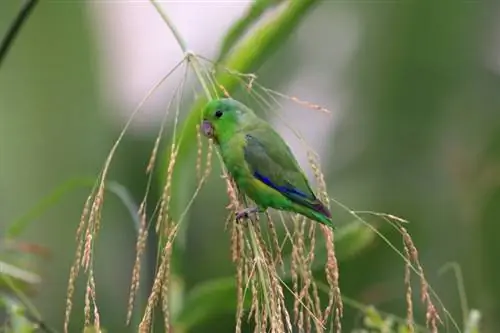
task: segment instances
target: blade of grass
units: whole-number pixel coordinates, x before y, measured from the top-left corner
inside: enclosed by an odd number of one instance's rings
[[[242,18],[241,18],[236,22],[233,25],[229,30],[224,39],[220,48],[219,54],[217,58],[217,62],[222,61],[241,38],[250,28],[255,22],[259,20],[264,13],[269,9],[284,1],[282,0],[257,0],[253,2],[253,3]]]
[[[73,178],[62,184],[41,200],[32,208],[8,226],[4,237],[8,239],[16,238],[37,218],[50,208],[54,206],[62,200],[69,193],[80,188],[92,188],[95,183],[95,178]],[[137,215],[137,207],[131,195],[124,186],[114,181],[108,181],[107,183],[106,190],[116,195],[128,210],[133,220],[135,229],[137,230],[139,223],[139,218]]]

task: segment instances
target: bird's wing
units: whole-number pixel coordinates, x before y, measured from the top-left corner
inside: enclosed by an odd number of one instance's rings
[[[311,189],[305,176],[288,146],[278,134],[271,128],[266,126],[266,128],[259,128],[248,131],[245,136],[246,142],[244,149],[244,156],[247,163],[254,176],[262,182],[278,191],[284,196],[299,204],[318,210],[317,206],[319,202]]]

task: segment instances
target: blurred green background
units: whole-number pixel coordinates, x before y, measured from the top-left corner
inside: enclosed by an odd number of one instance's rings
[[[323,105],[334,113],[328,117],[285,102],[283,113],[319,152],[331,196],[353,209],[387,212],[412,221],[408,228],[416,242],[428,279],[459,323],[463,321],[455,279],[451,273],[438,274],[447,262],[457,262],[462,267],[469,306],[480,310],[484,316],[482,332],[500,332],[500,241],[500,79],[500,7],[495,1],[306,1],[283,33],[243,70],[255,72],[264,86]],[[76,178],[96,177],[110,148],[129,115],[151,85],[183,57],[168,28],[148,2],[41,1],[25,25],[0,70],[0,224],[3,230],[64,183]],[[43,282],[32,297],[46,322],[59,330],[62,326],[69,270],[75,250],[74,234],[90,187],[77,187],[47,211],[35,217],[20,239],[42,245],[51,250],[51,256],[36,263]],[[215,171],[190,212],[185,238],[185,250],[177,257],[177,281],[183,293],[214,279],[234,276],[234,267],[230,260],[229,233],[224,231],[226,196],[223,182]],[[124,326],[136,235],[131,215],[116,196],[106,196],[102,230],[97,243],[96,281],[103,326],[110,332],[134,331]],[[340,264],[342,293],[351,298],[403,317],[406,313],[402,261],[378,238],[364,251]],[[242,17],[276,16],[274,2],[203,2],[163,4],[191,49],[214,59],[229,28]],[[142,199],[145,183],[144,171],[171,91],[177,83],[175,77],[151,100],[121,145],[109,179],[122,184],[137,203]],[[232,332],[234,312],[211,314],[191,327],[188,332]],[[9,0],[0,2],[0,34],[5,32],[20,8],[19,1]],[[83,315],[83,283],[76,292],[72,331],[78,332]],[[155,238],[150,240],[142,298],[148,295],[148,281],[154,271]],[[346,332],[360,324],[359,310],[347,307],[344,322]],[[194,165],[175,174],[190,188],[195,184]],[[415,296],[419,323],[424,323],[423,309]],[[388,229],[382,229],[397,246],[401,239]],[[296,151],[303,166],[306,162],[305,152]],[[153,186],[158,200],[161,176]],[[295,151],[301,146],[290,142]],[[166,131],[170,138],[171,122]]]

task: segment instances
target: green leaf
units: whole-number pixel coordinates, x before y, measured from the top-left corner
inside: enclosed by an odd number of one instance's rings
[[[5,234],[7,238],[16,238],[34,221],[46,211],[60,202],[69,193],[80,188],[93,188],[97,178],[83,177],[70,179],[59,186],[41,200],[31,209],[9,225]],[[140,222],[137,213],[138,208],[128,190],[122,185],[114,181],[108,181],[106,184],[106,190],[112,192],[117,196],[127,209],[132,217],[135,229],[137,230]]]
[[[255,0],[244,16],[237,21],[233,25],[229,30],[224,39],[217,58],[217,62],[223,60],[235,45],[241,38],[250,28],[262,15],[265,11],[277,5],[284,0]]]
[[[208,281],[196,286],[188,293],[181,311],[176,319],[174,324],[175,330],[187,331],[194,326],[200,324],[207,319],[222,314],[235,313],[237,308],[237,295],[235,277],[226,277]],[[247,294],[244,300],[244,308],[250,307],[250,295]]]

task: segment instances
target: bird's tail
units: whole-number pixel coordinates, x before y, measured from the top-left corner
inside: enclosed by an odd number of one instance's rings
[[[332,217],[330,212],[326,206],[320,201],[317,198],[311,205],[295,207],[298,212],[305,216],[309,218],[325,225],[333,229],[336,229],[332,221]]]
[[[320,213],[314,211],[310,211],[311,214],[309,215],[305,215],[312,219],[329,227],[334,230],[335,230],[335,227],[332,221],[331,217],[328,217]]]

